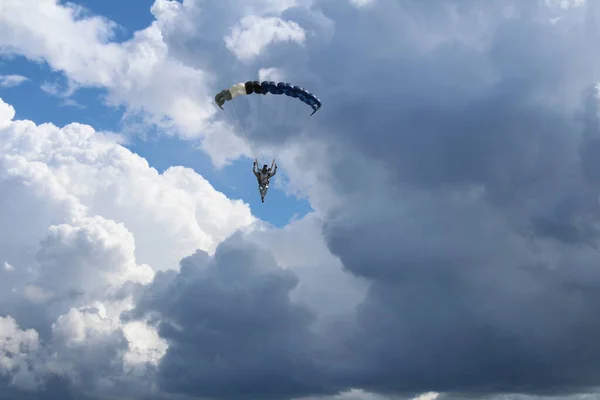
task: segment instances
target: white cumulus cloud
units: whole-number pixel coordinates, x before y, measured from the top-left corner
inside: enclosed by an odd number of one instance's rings
[[[142,116],[148,122],[179,133],[187,137],[200,137],[206,128],[206,123],[216,110],[209,92],[210,77],[202,70],[189,67],[173,59],[169,55],[158,24],[154,24],[143,30],[136,32],[133,38],[123,43],[111,42],[116,24],[101,17],[82,14],[78,8],[70,3],[62,4],[52,0],[5,0],[0,15],[0,53],[22,55],[33,60],[45,60],[52,69],[63,72],[74,87],[98,87],[108,89],[107,102],[128,107],[130,114]]]
[[[274,67],[268,68],[261,68],[258,75],[259,77],[259,81],[276,81],[274,82],[284,81],[285,77],[284,71],[282,69]]]
[[[357,7],[364,7],[372,4],[377,0],[350,0],[350,3],[353,5]]]
[[[235,54],[237,58],[243,61],[248,61],[260,55],[270,44],[289,41],[302,44],[306,38],[306,34],[303,28],[297,23],[293,21],[286,21],[276,17],[260,17],[251,15],[243,18],[232,30],[230,35],[224,38],[227,48]]]
[[[30,121],[14,120],[14,108],[0,99],[0,221],[0,258],[5,260],[0,287],[0,312],[12,316],[2,320],[0,334],[7,333],[3,344],[9,353],[15,345],[23,350],[22,360],[7,355],[3,356],[4,375],[20,387],[34,387],[45,382],[49,370],[69,377],[73,382],[103,391],[110,391],[120,384],[141,389],[155,387],[150,377],[168,345],[159,337],[154,326],[141,321],[122,322],[119,315],[133,307],[135,288],[151,282],[157,270],[177,269],[179,260],[199,249],[212,252],[218,243],[237,230],[250,227],[256,222],[247,205],[238,200],[231,200],[217,191],[202,177],[189,168],[173,167],[160,174],[144,160],[123,147],[111,136],[106,136],[85,125],[73,124],[60,128],[51,124],[37,125]],[[19,330],[18,324],[34,325],[47,334],[42,339],[36,330]],[[41,363],[39,368],[25,367],[31,357]],[[25,346],[14,341],[19,337],[27,341]]]
[[[0,375],[9,378],[10,382],[18,387],[29,390],[36,389],[41,382],[44,372],[44,366],[39,357],[41,353],[39,337],[38,333],[34,329],[21,330],[15,320],[11,317],[0,317]]]

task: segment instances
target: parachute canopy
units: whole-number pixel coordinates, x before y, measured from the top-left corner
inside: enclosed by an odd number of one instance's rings
[[[292,86],[290,83],[267,81],[260,82],[256,81],[247,81],[249,82],[235,84],[229,88],[221,91],[215,97],[216,104],[222,109],[225,103],[240,95],[260,94],[264,95],[268,94],[279,95],[283,94],[289,97],[297,98],[312,108],[311,116],[321,108],[321,103],[319,99],[299,86]]]

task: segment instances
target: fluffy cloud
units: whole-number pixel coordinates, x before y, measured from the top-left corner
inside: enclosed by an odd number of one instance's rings
[[[279,398],[325,390],[317,373],[319,361],[312,358],[318,342],[309,328],[312,317],[308,309],[290,302],[289,293],[298,283],[298,278],[290,271],[282,270],[268,253],[249,243],[244,243],[241,236],[237,235],[222,243],[212,259],[203,251],[183,260],[179,274],[160,274],[151,286],[142,294],[132,315],[136,317],[147,315],[160,319],[159,333],[168,341],[169,348],[160,365],[159,383],[167,391],[222,398]]]
[[[122,247],[129,241],[129,251],[134,251],[140,262],[151,265],[155,270],[173,267],[184,256],[200,248],[212,251],[218,242],[240,227],[252,224],[254,220],[247,205],[239,201],[231,201],[211,187],[207,181],[189,169],[174,167],[161,174],[148,166],[147,162],[103,135],[96,133],[88,126],[73,124],[62,129],[48,124],[37,126],[28,121],[13,121],[9,119],[2,122],[6,128],[0,141],[4,147],[2,161],[5,166],[3,170],[7,177],[2,184],[19,186],[22,179],[40,184],[20,189],[38,192],[24,194],[29,198],[23,203],[40,201],[38,212],[59,203],[65,204],[61,214],[54,210],[50,213],[48,221],[41,224],[44,228],[61,220],[60,215],[70,215],[74,218],[87,212],[124,223],[134,236],[142,232],[152,232],[145,243],[138,238],[135,250],[130,238],[118,241]],[[4,201],[14,204],[22,200],[5,198]],[[140,215],[139,209],[146,209],[147,216]],[[155,213],[157,206],[168,212]],[[164,251],[156,246],[157,242],[164,246]],[[16,195],[16,189],[11,189],[8,193]]]
[[[25,331],[20,329],[13,318],[9,317],[0,317],[0,376],[9,377],[10,383],[20,388],[29,389],[38,387],[39,369],[44,366],[37,357],[40,348],[39,337],[36,331],[30,329]]]
[[[578,7],[583,6],[586,2],[586,0],[546,0],[546,3],[551,6],[557,6],[562,8],[565,9],[573,7]]]
[[[15,387],[32,389],[37,385],[59,385],[47,393],[50,397],[67,382],[78,387],[105,393],[147,392],[155,386],[152,376],[168,345],[144,320],[125,323],[120,320],[121,313],[134,308],[133,297],[139,287],[152,281],[156,270],[177,268],[178,260],[200,248],[212,253],[220,241],[238,229],[252,225],[255,221],[247,206],[239,201],[232,201],[216,191],[200,176],[185,168],[173,168],[160,175],[143,160],[107,137],[84,125],[74,124],[61,128],[48,124],[38,126],[30,121],[14,120],[14,108],[0,101],[0,178],[1,202],[0,259],[6,260],[1,274],[0,311],[5,317],[2,321],[4,374]],[[21,358],[12,355],[15,345],[22,350]],[[142,232],[151,233],[147,241],[141,240]]]
[[[358,7],[364,7],[374,3],[375,0],[350,0],[350,3],[355,6]]]
[[[424,394],[410,399],[405,397],[401,399],[401,398],[394,396],[392,397],[384,395],[366,392],[362,390],[356,389],[352,389],[333,396],[328,396],[310,397],[299,399],[300,400],[433,400],[437,399],[438,395],[431,393]]]
[[[284,79],[284,73],[281,69],[274,67],[270,67],[272,68],[261,68],[259,71],[258,77],[261,82],[266,80],[267,81],[273,81],[277,82],[285,80]]]
[[[337,322],[338,318],[354,314],[355,307],[363,301],[367,291],[367,284],[365,280],[346,273],[342,264],[339,259],[331,254],[325,243],[322,228],[323,221],[313,213],[300,220],[294,221],[281,230],[255,230],[247,234],[246,239],[271,253],[278,265],[294,272],[299,277],[299,282],[290,293],[291,300],[308,305],[315,316],[321,319],[321,328],[327,328],[332,321]]]
[[[292,41],[301,44],[305,38],[305,32],[298,24],[292,21],[284,21],[279,18],[272,17],[268,18],[261,18],[253,16],[247,16],[240,21],[239,26],[234,27],[230,36],[225,37],[225,41],[227,48],[233,52],[239,60],[245,61],[253,58],[259,55],[265,48],[268,44],[288,41]]]
[[[184,256],[199,248],[212,251],[218,242],[240,227],[252,224],[254,220],[247,205],[239,201],[231,201],[213,189],[207,181],[189,169],[174,167],[161,174],[149,167],[146,161],[85,125],[73,124],[61,129],[49,124],[36,126],[29,121],[13,121],[14,109],[1,102],[3,134],[0,142],[3,147],[1,157],[4,191],[3,201],[6,217],[23,223],[20,231],[12,232],[8,240],[17,240],[21,234],[24,240],[31,240],[33,233],[27,227],[37,232],[36,236],[41,239],[48,226],[61,222],[66,216],[88,226],[97,233],[87,232],[81,237],[86,238],[97,234],[100,239],[122,236],[113,243],[106,246],[127,248],[126,253],[135,253],[144,262],[156,269],[169,268]],[[99,219],[85,221],[84,216],[96,214],[123,223],[134,235],[153,227],[154,237],[146,244],[138,241],[134,249],[132,235],[110,221],[105,227],[111,232],[99,232],[96,227],[104,223]],[[78,231],[64,225],[56,228],[53,234],[77,241]],[[161,254],[170,256],[157,258],[150,254],[155,250],[155,243],[163,243],[166,248]],[[24,214],[37,210],[37,220],[41,221],[38,227]],[[148,217],[140,217],[140,209],[147,209]],[[165,213],[155,213],[156,207],[164,207]],[[44,209],[49,209],[47,217],[43,217]],[[176,237],[170,245],[168,237]],[[7,259],[12,266],[19,266]]]
[[[150,122],[188,137],[199,137],[206,127],[207,120],[215,111],[209,86],[211,79],[203,70],[191,68],[169,57],[167,47],[163,41],[159,22],[142,31],[136,32],[133,38],[123,43],[111,42],[116,24],[103,18],[85,15],[78,6],[60,4],[54,0],[32,1],[13,1],[3,2],[3,11],[0,20],[0,50],[5,53],[22,55],[33,60],[44,60],[54,70],[64,72],[71,84],[77,87],[99,87],[109,89],[107,100],[110,104],[128,106],[129,115],[138,115]]]

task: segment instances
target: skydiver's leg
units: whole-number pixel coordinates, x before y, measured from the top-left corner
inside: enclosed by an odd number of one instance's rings
[[[264,199],[267,193],[268,187],[268,185],[264,185],[264,186],[260,185],[262,186],[259,186],[259,189],[261,197],[261,201],[264,202]]]

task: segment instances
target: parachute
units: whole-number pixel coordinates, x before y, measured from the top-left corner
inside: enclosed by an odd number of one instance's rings
[[[243,134],[252,139],[257,144],[261,142],[273,144],[284,140],[299,133],[308,121],[322,106],[321,102],[315,95],[300,87],[289,83],[269,81],[248,81],[244,83],[238,83],[216,94],[215,101],[219,108],[225,111],[225,116],[231,119],[234,125],[238,124]]]
[[[321,108],[321,103],[319,99],[299,86],[293,86],[289,83],[285,83],[281,82],[277,83],[273,81],[268,82],[264,80],[261,84],[257,81],[249,81],[245,83],[238,83],[232,86],[228,89],[224,89],[215,96],[215,100],[218,106],[222,109],[225,102],[231,100],[239,95],[261,94],[265,95],[268,93],[276,95],[284,94],[289,97],[296,98],[308,105],[313,109],[311,116]]]

